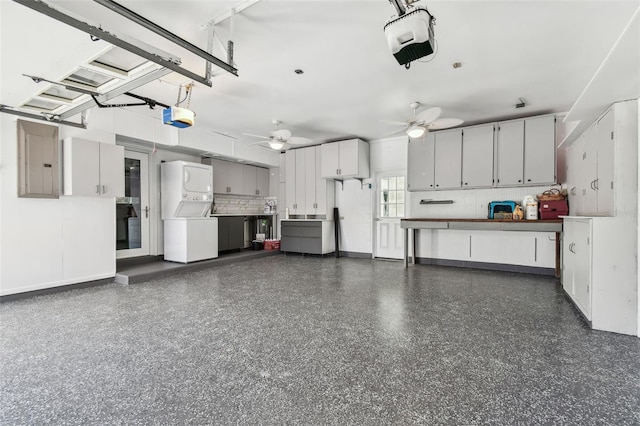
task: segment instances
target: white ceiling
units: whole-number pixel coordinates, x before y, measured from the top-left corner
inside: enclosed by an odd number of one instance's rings
[[[271,120],[278,119],[294,134],[320,142],[354,136],[369,140],[379,139],[396,128],[384,120],[402,121],[410,116],[409,102],[414,101],[443,108],[443,117],[460,117],[467,124],[553,112],[568,112],[599,66],[640,2],[630,1],[420,1],[436,18],[437,54],[426,62],[414,62],[409,70],[397,64],[388,49],[382,27],[396,12],[388,0],[358,1],[262,0],[234,18],[235,61],[239,77],[223,72],[213,78],[213,87],[196,84],[189,109],[196,111],[196,127],[226,133],[248,144],[256,140],[241,133],[267,134],[272,128]],[[17,105],[44,88],[22,76],[23,72],[57,81],[81,61],[86,61],[105,48],[105,42],[91,42],[88,35],[11,1],[1,0],[0,104]],[[206,50],[207,32],[202,26],[242,1],[141,1],[123,0],[119,3]],[[182,58],[183,66],[203,76],[205,61],[159,38],[92,1],[50,1],[113,33],[130,35]],[[173,74],[132,91],[167,104],[176,103],[179,82],[189,82],[185,77]],[[229,37],[229,19],[216,27],[223,40]],[[527,107],[515,110],[519,97],[526,100]],[[224,59],[224,53],[217,48],[213,54]],[[453,62],[462,62],[462,68],[453,69]],[[304,70],[302,76],[294,73],[297,68]],[[160,108],[150,113],[160,114]]]

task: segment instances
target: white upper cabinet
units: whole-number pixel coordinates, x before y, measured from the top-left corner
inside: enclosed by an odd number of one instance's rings
[[[541,116],[498,123],[497,152],[497,186],[504,186],[552,184],[557,180],[555,171],[556,163],[555,116]]]
[[[286,181],[286,155],[285,153],[281,153],[279,157],[279,183],[285,183]]]
[[[493,174],[494,150],[494,142],[495,124],[484,125],[471,127],[463,129],[462,156],[462,188],[471,188],[492,187],[494,180]]]
[[[552,184],[556,182],[556,152],[555,129],[555,116],[543,116],[531,118],[525,120],[524,146],[524,183],[528,185],[535,184]]]
[[[321,151],[322,155],[321,164],[321,175],[323,178],[336,179],[346,179],[351,178],[364,179],[369,178],[369,145],[364,141],[356,139],[328,143],[321,145]]]
[[[63,142],[64,170],[64,195],[100,196],[107,197],[123,197],[125,193],[124,170],[124,147],[120,146],[76,138],[66,138]]]
[[[542,185],[556,183],[556,173],[555,116],[549,115],[496,123],[492,123],[442,131],[430,132],[424,137],[419,139],[410,139],[408,145],[408,191],[420,191],[440,189],[477,188]]]
[[[243,176],[242,185],[242,195],[256,195],[257,189],[257,172],[256,167],[250,165],[242,165]]]
[[[572,215],[605,216],[633,215],[637,214],[637,193],[638,189],[637,176],[638,157],[637,153],[638,127],[638,102],[634,100],[615,104],[601,116],[597,122],[587,129],[569,149],[567,156],[567,184]]]
[[[260,167],[255,167],[256,171],[256,177],[257,181],[256,186],[256,195],[261,196],[269,196],[270,173],[268,169]]]
[[[286,204],[290,215],[305,216],[331,215],[335,202],[335,185],[333,181],[322,178],[321,173],[321,166],[322,154],[320,145],[310,147],[288,150],[286,154],[286,180],[285,184]]]
[[[456,189],[461,187],[461,181],[462,165],[461,161],[462,155],[462,129],[455,129],[436,133],[435,138],[435,162],[434,166],[435,174],[435,189]]]
[[[497,185],[502,186],[523,185],[524,151],[524,120],[518,120],[509,122],[499,123],[497,143]]]
[[[269,173],[268,169],[263,168],[250,165],[221,160],[216,159],[212,159],[210,164],[213,166],[213,192],[217,194],[226,194],[256,196],[267,196],[269,192]]]
[[[597,160],[597,174],[596,179],[593,185],[597,194],[596,199],[596,209],[599,215],[613,215],[614,211],[614,165],[615,143],[615,117],[614,110],[610,109],[597,123],[596,130]]]
[[[409,138],[408,145],[408,162],[407,191],[418,191],[433,190],[435,185],[433,168],[435,152],[435,134],[430,132],[423,137],[415,139]]]

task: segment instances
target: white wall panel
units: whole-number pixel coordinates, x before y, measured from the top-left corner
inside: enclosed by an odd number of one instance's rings
[[[360,181],[354,180],[345,180],[343,185],[336,183],[335,191],[336,197],[336,205],[342,218],[340,222],[340,250],[345,251],[363,253],[372,253],[372,198],[375,194],[373,189],[370,189],[366,183],[362,189]],[[333,217],[333,211],[329,214]]]

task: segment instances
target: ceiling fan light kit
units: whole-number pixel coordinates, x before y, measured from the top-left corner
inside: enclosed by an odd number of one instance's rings
[[[270,141],[269,144],[270,148],[274,149],[275,150],[279,150],[283,148],[284,144],[283,142],[277,141]]]
[[[426,129],[421,126],[413,125],[408,128],[406,132],[409,137],[412,138],[417,138],[421,137],[426,133]]]
[[[278,120],[272,120],[272,124],[274,125],[274,130],[270,132],[269,136],[265,136],[248,133],[242,133],[245,135],[260,138],[265,140],[252,143],[249,145],[266,144],[273,150],[280,150],[288,148],[292,145],[308,145],[313,143],[313,140],[306,138],[292,136],[291,130],[283,129],[278,129],[278,127],[282,122]]]
[[[409,119],[402,123],[397,124],[403,125],[403,129],[394,131],[384,136],[387,136],[404,131],[409,138],[419,138],[426,134],[429,130],[440,130],[458,126],[465,121],[455,118],[440,118],[442,109],[438,107],[431,107],[417,114],[417,110],[422,106],[420,102],[414,101],[408,105],[413,111],[413,116]]]

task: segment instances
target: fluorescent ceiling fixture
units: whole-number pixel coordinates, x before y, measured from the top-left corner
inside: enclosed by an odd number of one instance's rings
[[[421,126],[413,125],[408,128],[406,132],[409,137],[413,138],[417,138],[421,137],[425,133],[426,129]]]
[[[117,47],[114,47],[94,60],[90,64],[95,66],[104,68],[108,70],[117,72],[121,74],[127,75],[135,69],[148,62],[147,60],[137,55]]]
[[[81,68],[80,68],[67,77],[61,82],[68,83],[72,85],[78,85],[88,87],[92,89],[96,89],[101,86],[115,79],[114,78],[100,73]]]
[[[284,143],[279,141],[271,141],[270,140],[269,145],[272,149],[277,150],[281,149],[284,145]]]

